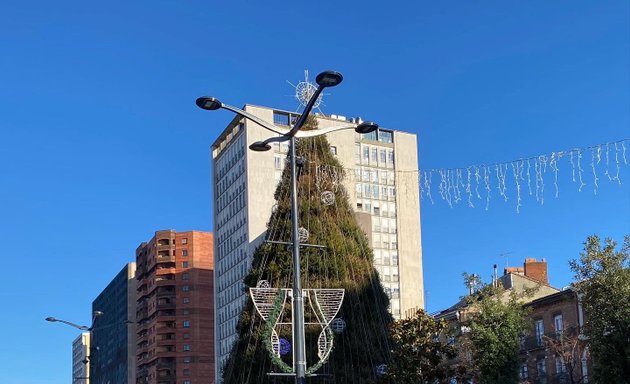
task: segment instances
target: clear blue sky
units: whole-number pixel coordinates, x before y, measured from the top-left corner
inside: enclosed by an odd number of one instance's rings
[[[0,383],[58,384],[70,382],[71,340],[78,334],[71,328],[43,321],[49,315],[88,324],[91,301],[127,261],[133,260],[135,247],[161,228],[212,230],[209,145],[232,116],[226,112],[208,113],[193,105],[197,95],[213,94],[236,106],[248,103],[291,109],[296,107],[286,80],[299,81],[305,68],[314,73],[333,68],[346,75],[342,85],[330,91],[324,111],[378,121],[382,126],[418,133],[421,168],[443,168],[504,161],[630,137],[630,3],[626,1],[429,2],[425,1],[390,2],[354,1],[287,2],[199,1],[39,1],[5,0],[0,4],[0,230],[4,238],[4,289],[0,290],[1,315]],[[564,172],[558,200],[549,191],[543,207],[528,200],[518,215],[511,199],[505,204],[494,196],[489,211],[422,202],[422,217],[425,277],[429,311],[446,307],[464,293],[460,274],[466,270],[489,277],[493,263],[506,264],[500,253],[510,252],[509,263],[519,265],[525,257],[547,257],[552,284],[562,287],[572,280],[566,261],[577,256],[587,235],[595,233],[619,239],[630,230],[630,171],[622,167],[622,186],[603,181],[596,197],[590,184],[580,194]]]

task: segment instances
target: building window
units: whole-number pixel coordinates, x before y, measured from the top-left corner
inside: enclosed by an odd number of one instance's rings
[[[528,378],[528,367],[526,362],[522,362],[520,367],[519,376],[521,380],[524,380]]]
[[[187,261],[183,261],[182,264],[182,268],[188,268],[189,266],[189,262]]]
[[[188,333],[184,333],[183,337],[184,339],[188,339],[190,338],[190,334]]]
[[[538,359],[536,365],[539,377],[542,380],[546,379],[546,370],[545,357]]]
[[[183,315],[189,315],[190,311],[188,309],[184,309],[183,311]]]
[[[331,148],[331,152],[333,155],[337,155],[337,148],[338,147],[334,146],[329,147]]]
[[[188,244],[188,239],[186,238],[182,238],[182,244]]]
[[[280,112],[274,111],[273,116],[274,124],[288,126],[289,124],[289,115]]]
[[[184,320],[183,323],[183,327],[186,328],[190,328],[190,321],[188,320]]]
[[[185,380],[184,379],[183,384],[191,384],[191,381],[189,380]]]
[[[190,300],[188,297],[184,297],[183,299],[183,303],[186,304],[187,304],[191,301]]]
[[[555,362],[556,370],[556,374],[561,374],[566,372],[566,368],[564,360],[560,357],[556,357]]]
[[[186,285],[182,287],[182,290],[185,292],[189,292],[190,290],[190,286]]]
[[[183,362],[186,363],[191,363],[192,359],[190,356],[187,356],[183,358]]]
[[[190,345],[188,344],[183,344],[183,351],[190,351]]]
[[[535,321],[535,328],[536,342],[538,346],[542,345],[543,343],[544,328],[544,324],[542,319],[540,319]]]
[[[562,314],[559,314],[554,316],[554,325],[557,338],[558,337],[562,335],[563,331],[563,318]]]
[[[183,374],[187,376],[190,375],[190,369],[186,368],[183,369]]]
[[[387,143],[392,143],[393,141],[393,133],[390,131],[386,131],[378,129],[378,137],[379,141]]]
[[[188,250],[182,250],[182,256],[188,256]]]
[[[189,280],[189,274],[187,273],[183,273],[182,276],[182,280]]]

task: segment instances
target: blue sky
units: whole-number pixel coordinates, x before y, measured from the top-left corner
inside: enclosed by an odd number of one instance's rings
[[[61,2],[4,0],[0,6],[0,230],[4,236],[4,289],[0,291],[3,308],[0,325],[5,332],[0,353],[2,383],[53,384],[70,382],[70,343],[77,334],[73,329],[42,320],[51,315],[81,323],[89,323],[91,301],[133,255],[136,246],[161,228],[212,230],[209,144],[231,118],[230,114],[201,112],[193,103],[197,95],[214,94],[232,105],[255,104],[295,110],[292,89],[285,81],[298,82],[307,68],[314,74],[332,68],[345,74],[344,82],[326,97],[324,112],[375,120],[385,127],[418,133],[420,168],[447,168],[506,161],[630,137],[630,5],[627,1],[431,2],[264,2],[158,1]],[[548,258],[551,284],[561,287],[572,281],[567,261],[577,256],[587,235],[594,233],[619,239],[630,231],[630,173],[627,165],[621,169],[621,186],[602,180],[596,196],[590,183],[579,193],[565,165],[560,171],[560,197],[554,200],[549,182],[544,206],[528,198],[517,215],[512,194],[506,204],[495,193],[489,210],[422,201],[422,231],[428,311],[446,307],[464,293],[460,274],[466,270],[489,278],[493,263],[519,265],[525,257]]]

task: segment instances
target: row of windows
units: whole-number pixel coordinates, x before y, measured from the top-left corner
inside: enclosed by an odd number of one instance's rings
[[[361,136],[360,136],[362,140],[367,140],[378,141],[386,143],[393,143],[393,131],[386,130],[382,129],[378,129],[374,131],[366,134],[361,134]]]
[[[213,147],[213,155],[218,157],[222,153],[226,146],[228,146],[234,138],[238,136],[240,137],[244,136],[239,134],[244,128],[243,118],[240,123],[232,127],[225,139],[220,142],[217,146]]]
[[[361,198],[374,199],[381,200],[394,201],[396,194],[396,187],[388,187],[377,184],[361,183],[355,183],[355,196]]]
[[[537,358],[535,365],[536,367],[537,375],[536,375],[540,383],[546,382],[547,368],[547,358],[544,356],[540,356],[542,357]],[[555,362],[555,371],[556,375],[561,375],[567,373],[567,368],[564,359],[561,357],[557,356],[554,358]],[[522,362],[520,368],[519,372],[519,376],[521,380],[526,380],[530,378],[529,367],[528,362]],[[582,364],[586,364],[586,360],[582,360]]]
[[[392,266],[397,267],[399,264],[399,260],[397,252],[383,251],[385,250],[375,249],[374,252],[374,264],[377,266]]]
[[[230,169],[243,157],[245,153],[245,149],[244,136],[241,134],[232,145],[230,145],[227,151],[223,152],[218,159],[215,160],[216,172],[217,181],[221,181],[222,178],[227,175]]]
[[[233,257],[223,260],[223,264],[227,267],[221,268],[221,277],[216,284],[219,292],[220,304],[224,301],[232,301],[233,297],[222,299],[220,298],[225,296],[225,290],[231,287],[233,289],[240,291],[240,286],[238,290],[234,288],[234,283],[240,283],[247,272],[249,265],[248,259],[244,250],[240,248],[237,253],[242,256],[239,258]],[[229,297],[234,295],[228,294]]]
[[[363,144],[355,143],[355,164],[369,165],[387,168],[394,168],[395,160],[394,150],[390,148],[385,148]]]
[[[359,181],[375,183],[393,185],[395,184],[395,171],[379,169],[379,168],[360,167],[354,169],[354,173],[355,181]]]
[[[218,246],[231,238],[239,229],[243,228],[246,223],[246,218],[244,210],[245,206],[245,196],[244,192],[238,199],[234,201],[227,213],[229,214],[229,219],[227,219],[221,223],[217,223],[216,229]]]
[[[226,185],[226,190],[228,190],[221,194],[217,194],[217,212],[223,211],[237,196],[242,194],[246,187],[245,184],[245,178],[244,173],[240,173],[231,180],[225,180],[230,182],[230,184]]]
[[[273,111],[273,121],[275,125],[292,126],[296,123],[300,115],[296,114],[291,114],[277,111]]]

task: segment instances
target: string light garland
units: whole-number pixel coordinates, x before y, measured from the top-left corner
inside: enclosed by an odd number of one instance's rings
[[[552,178],[554,199],[560,197],[559,180],[565,166],[571,166],[571,181],[577,184],[577,189],[580,193],[587,185],[588,178],[592,180],[594,194],[598,195],[601,179],[621,185],[621,166],[628,166],[627,148],[630,138],[591,146],[561,151],[500,163],[473,165],[462,168],[437,168],[406,171],[394,170],[397,176],[395,184],[399,190],[411,174],[417,174],[420,198],[434,204],[436,195],[451,208],[464,201],[468,207],[475,208],[478,201],[484,203],[485,210],[489,210],[491,199],[494,193],[506,202],[513,200],[517,214],[523,205],[524,198],[528,196],[544,206],[546,194],[546,179]],[[370,182],[361,177],[361,169],[333,169],[328,165],[317,167],[317,183],[330,182],[337,185],[343,177],[344,171],[347,177],[356,182]],[[603,172],[604,177],[598,176]]]
[[[562,162],[568,157],[571,168],[572,182],[579,183],[577,191],[581,192],[586,185],[585,157],[590,154],[590,164],[594,194],[598,193],[600,179],[598,175],[602,170],[602,151],[606,160],[603,166],[603,172],[610,182],[615,182],[621,185],[620,170],[622,165],[628,165],[627,146],[630,138],[588,147],[555,152],[527,158],[523,158],[508,162],[491,164],[473,165],[464,168],[419,170],[421,199],[427,199],[433,204],[432,190],[434,185],[433,176],[438,174],[439,180],[437,187],[441,197],[451,208],[462,200],[460,196],[460,186],[466,191],[468,207],[474,208],[474,198],[481,199],[479,188],[484,188],[486,192],[485,209],[489,209],[491,194],[494,187],[505,202],[509,200],[508,181],[513,187],[514,198],[517,214],[522,206],[524,186],[527,185],[527,191],[530,197],[534,197],[539,204],[543,205],[545,201],[545,176],[549,173],[553,174],[554,197],[558,198],[560,194],[558,181]],[[461,176],[466,172],[466,177]]]

